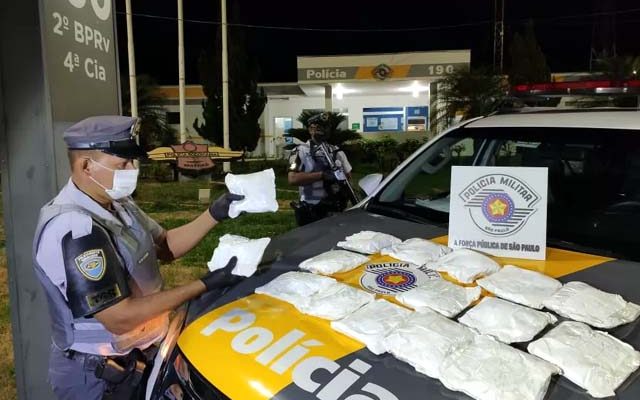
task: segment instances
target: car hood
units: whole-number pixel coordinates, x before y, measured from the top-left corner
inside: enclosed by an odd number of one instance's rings
[[[201,376],[233,400],[272,399],[284,400],[335,399],[355,398],[388,400],[425,398],[434,399],[467,399],[465,395],[448,390],[438,381],[416,372],[412,367],[388,354],[376,356],[359,343],[333,331],[327,321],[301,314],[291,305],[263,295],[253,294],[254,290],[282,273],[297,269],[301,261],[336,247],[337,242],[352,234],[365,230],[385,232],[403,239],[422,237],[446,244],[446,228],[410,222],[370,213],[360,209],[347,212],[289,232],[272,240],[263,258],[272,267],[265,272],[244,281],[226,292],[210,293],[190,303],[187,325],[177,343],[183,355]],[[495,259],[502,264],[513,264],[541,271],[564,282],[579,280],[606,291],[620,294],[629,301],[640,304],[640,292],[636,289],[640,278],[640,263],[557,249],[549,248],[546,261]],[[546,398],[552,400],[591,399],[587,393],[562,377],[554,377]],[[609,332],[636,348],[640,348],[640,322],[636,321]],[[640,383],[632,378],[618,392],[618,399],[640,399]],[[359,287],[361,267],[351,272],[335,278]],[[370,261],[391,261],[387,256],[374,255]],[[518,344],[518,348],[525,349],[527,344]]]

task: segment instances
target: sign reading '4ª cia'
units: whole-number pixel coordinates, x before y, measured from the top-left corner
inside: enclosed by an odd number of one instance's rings
[[[453,248],[467,248],[498,256],[541,260],[545,259],[546,247],[547,192],[548,176],[547,168],[506,167],[453,167],[451,179],[449,232],[449,246]]]

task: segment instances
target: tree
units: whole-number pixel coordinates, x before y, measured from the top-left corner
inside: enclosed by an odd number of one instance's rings
[[[550,71],[546,61],[546,58],[539,45],[536,39],[533,23],[529,22],[525,27],[523,36],[516,32],[514,35],[510,45],[511,65],[509,72],[509,79],[512,85],[533,83],[540,82],[548,82],[550,79]]]
[[[328,122],[331,132],[327,140],[330,144],[341,145],[347,141],[360,139],[361,135],[354,130],[346,129],[339,129],[340,125],[348,119],[342,113],[327,112],[328,116]],[[308,120],[317,114],[317,111],[308,110],[304,110],[297,119],[305,128],[293,128],[288,131],[287,135],[298,139],[305,142],[311,138],[308,132]]]
[[[228,39],[229,63],[229,135],[230,147],[235,150],[254,150],[260,137],[260,127],[258,121],[268,100],[262,89],[258,90],[257,84],[260,72],[253,53],[249,50],[243,29],[238,27],[230,27]],[[221,146],[223,145],[222,79],[220,67],[221,63],[221,46],[220,35],[218,35],[215,47],[203,52],[200,56],[198,63],[201,84],[207,98],[202,102],[203,108],[202,124],[197,118],[193,125],[199,135]]]
[[[176,131],[167,123],[166,116],[166,111],[162,106],[162,99],[158,94],[158,86],[154,79],[148,75],[139,75],[136,80],[137,84],[138,110],[138,115],[141,121],[140,132],[139,130],[140,144],[147,151],[160,146],[167,146],[176,143]],[[128,81],[122,80],[123,115],[131,115],[130,92]]]
[[[604,74],[608,78],[612,80],[625,80],[635,78],[640,72],[640,57],[636,56],[614,56],[610,57],[600,58],[596,60],[596,69]]]
[[[431,114],[432,126],[437,132],[451,125],[460,115],[461,121],[479,116],[487,115],[497,110],[508,92],[508,85],[504,77],[491,73],[489,69],[483,68],[475,70],[460,69],[447,74],[437,82],[437,89],[435,95],[435,105],[432,109]]]

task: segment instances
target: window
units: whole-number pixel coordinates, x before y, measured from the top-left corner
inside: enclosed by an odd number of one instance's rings
[[[450,179],[451,165],[513,166],[518,167],[546,167],[548,171],[548,237],[552,246],[571,246],[580,251],[586,247],[591,252],[640,260],[640,236],[637,231],[640,224],[640,132],[620,130],[573,128],[462,128],[448,134],[428,148],[401,171],[369,204],[370,211],[393,216],[444,224],[448,223]]]

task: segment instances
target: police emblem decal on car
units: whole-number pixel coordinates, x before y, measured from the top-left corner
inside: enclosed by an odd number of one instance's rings
[[[106,269],[106,263],[104,254],[102,249],[93,249],[84,252],[74,259],[77,268],[86,279],[93,281],[99,281],[104,276]]]
[[[469,212],[470,217],[476,226],[485,233],[495,236],[508,236],[514,234],[524,227],[531,216],[537,211],[536,205],[542,198],[526,183],[515,177],[503,174],[491,174],[482,176],[471,183],[463,190],[459,194]]]
[[[360,283],[361,287],[370,292],[387,295],[393,295],[410,290],[418,286],[426,280],[435,279],[440,278],[437,272],[424,268],[419,268],[411,264],[402,262],[386,262],[384,263],[368,264],[360,279]]]

